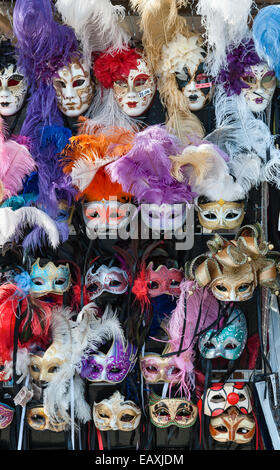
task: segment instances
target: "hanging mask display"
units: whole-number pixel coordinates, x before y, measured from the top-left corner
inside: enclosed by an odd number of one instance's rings
[[[241,355],[247,340],[247,327],[245,315],[243,313],[237,306],[228,317],[225,322],[225,326],[218,329],[210,329],[199,337],[199,341],[198,344],[201,356],[207,359],[213,359],[218,357],[222,357],[229,360],[236,360]]]
[[[112,88],[116,102],[122,111],[130,117],[139,117],[144,114],[151,105],[157,88],[156,79],[153,75],[143,54],[139,49],[128,48],[122,51],[113,53],[105,51],[96,60],[94,64],[94,74],[104,88]]]
[[[252,413],[252,394],[248,385],[242,382],[237,382],[233,383],[229,382],[230,383],[215,383],[207,390],[206,395],[204,409],[203,411],[205,415],[213,417],[220,416],[232,406],[236,407],[244,416]]]
[[[209,432],[213,439],[219,442],[234,442],[237,444],[246,444],[250,442],[253,438],[255,434],[256,427],[255,418],[251,415],[244,414],[238,410],[235,406],[231,406],[223,413],[217,416],[211,418],[209,428]]]
[[[29,427],[36,431],[44,431],[61,432],[66,430],[67,425],[64,421],[55,423],[50,421],[47,415],[44,410],[44,407],[39,404],[37,405],[29,405],[26,412],[26,417]]]
[[[82,359],[81,371],[80,373],[81,377],[93,382],[102,382],[117,383],[122,382],[135,366],[137,359],[137,348],[127,341],[124,342],[120,339],[114,338],[111,346],[109,350],[106,354],[101,351],[92,352],[84,359]]]
[[[209,285],[215,297],[219,300],[228,302],[231,301],[246,301],[252,297],[258,284],[269,288],[274,292],[279,292],[276,268],[280,254],[269,251],[272,247],[269,243],[265,241],[263,230],[259,224],[243,226],[237,233],[235,239],[228,241],[216,234],[215,238],[207,243],[210,250],[211,254],[200,255],[191,262],[186,265],[186,274],[189,279],[195,279],[200,287]]]
[[[138,427],[141,417],[141,408],[132,401],[126,400],[124,396],[117,390],[109,399],[104,399],[93,405],[93,420],[96,428],[102,431],[107,431],[111,430],[116,431],[133,431]]]
[[[109,268],[105,265],[101,265],[96,271],[94,265],[87,271],[85,279],[85,284],[89,297],[90,302],[102,294],[104,291],[109,292],[113,294],[122,294],[126,292],[128,288],[128,278],[127,273],[123,270],[117,267],[113,267]]]
[[[32,296],[37,297],[43,296],[49,294],[63,295],[67,291],[69,290],[71,283],[71,276],[69,266],[68,264],[64,265],[55,266],[54,262],[48,262],[45,266],[41,267],[40,264],[40,259],[38,258],[31,268],[30,275],[30,289],[29,291]]]
[[[156,297],[163,294],[166,294],[177,297],[180,295],[180,284],[183,279],[183,272],[181,269],[173,268],[168,269],[166,266],[162,265],[158,266],[154,271],[153,262],[150,262],[147,267],[146,271],[147,295],[150,297]]]
[[[149,397],[149,412],[151,421],[154,426],[161,428],[165,428],[174,425],[180,428],[187,428],[193,426],[197,420],[198,414],[197,406],[185,398],[176,398],[160,397],[154,392],[152,392]]]
[[[15,49],[12,45],[10,40],[2,36],[0,40],[0,112],[1,116],[11,116],[17,114],[22,107],[26,97],[28,89],[28,85],[27,81],[17,65]]]
[[[83,63],[77,60],[57,71],[58,77],[53,78],[53,86],[55,88],[58,106],[62,113],[69,117],[76,117],[81,115],[86,112],[90,105],[94,95],[94,85],[91,79],[89,67],[88,67]]]

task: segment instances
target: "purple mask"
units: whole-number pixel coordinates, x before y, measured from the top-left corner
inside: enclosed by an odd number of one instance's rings
[[[81,377],[93,382],[102,382],[117,383],[121,382],[134,367],[137,359],[137,347],[128,342],[124,345],[119,339],[114,340],[110,349],[107,354],[105,354],[99,351],[95,352],[94,351],[86,358],[82,359],[81,369],[80,373]]]

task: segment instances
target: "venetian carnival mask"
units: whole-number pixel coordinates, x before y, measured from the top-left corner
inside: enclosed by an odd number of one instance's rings
[[[166,428],[172,425],[182,428],[186,428],[190,427],[195,424],[198,415],[198,411],[197,406],[192,403],[184,397],[180,398],[164,398],[159,396],[152,392],[149,397],[149,411],[151,422],[157,427],[162,428]]]
[[[7,403],[0,402],[0,430],[6,428],[12,423],[15,409],[12,407],[6,404]]]
[[[3,68],[0,72],[0,114],[3,116],[10,116],[16,114],[20,110],[23,105],[27,93],[28,87],[27,82],[24,77],[15,64],[10,64],[7,68]]]
[[[246,84],[246,88],[242,88],[241,93],[245,98],[248,104],[250,110],[255,113],[261,112],[265,110],[271,101],[276,87],[276,79],[274,71],[270,69],[266,63],[262,62],[255,65],[251,65],[246,72],[240,79]]]
[[[137,348],[128,342],[124,343],[120,340],[116,338],[113,341],[109,350],[106,355],[102,351],[93,352],[86,358],[82,359],[81,369],[80,373],[81,377],[93,382],[101,382],[118,383],[124,380],[127,375],[135,366],[137,359]]]
[[[39,260],[38,258],[31,268],[30,277],[31,282],[29,291],[32,296],[37,297],[43,296],[51,293],[53,294],[62,295],[69,289],[71,282],[71,278],[69,266],[68,264],[64,265],[55,266],[55,264],[49,261],[44,267],[40,267]]]
[[[153,262],[150,262],[146,269],[146,276],[148,295],[150,297],[155,297],[159,296],[163,294],[167,294],[172,296],[179,297],[180,295],[180,284],[183,279],[184,275],[182,269],[172,268],[168,269],[166,266],[162,265],[158,266],[154,271],[153,266]]]
[[[217,357],[222,357],[229,360],[236,360],[241,354],[245,346],[247,339],[247,325],[245,316],[239,308],[235,308],[226,320],[225,326],[218,331],[213,329],[208,330],[204,334],[200,336],[198,346],[199,344],[199,349],[202,356],[207,359],[213,359]]]
[[[117,201],[109,201],[104,200],[100,201],[94,201],[83,204],[83,216],[86,227],[86,234],[89,239],[95,239],[97,234],[100,236],[125,228],[129,222],[130,210],[132,206],[130,203],[123,204]]]
[[[141,409],[133,402],[125,399],[121,393],[117,391],[108,399],[103,400],[98,403],[94,403],[93,410],[93,418],[96,428],[102,431],[106,431],[110,430],[117,431],[117,430],[124,431],[133,431],[138,427],[141,417]]]
[[[95,267],[93,266],[88,270],[85,279],[85,285],[89,296],[89,300],[91,301],[100,296],[104,291],[109,292],[113,294],[122,294],[126,292],[128,288],[128,278],[127,273],[123,270],[117,267],[111,267],[109,268],[105,265],[101,265],[95,272]]]
[[[67,348],[63,348],[62,345],[53,343],[45,352],[35,353],[30,355],[29,371],[31,376],[35,382],[50,382],[58,371],[61,366],[65,363],[68,352]]]
[[[127,78],[123,77],[115,81],[113,85],[114,96],[117,103],[124,113],[131,117],[137,117],[143,115],[152,103],[156,90],[156,79],[152,74],[144,57],[137,60],[137,67],[130,69],[129,74]]]
[[[221,200],[217,201],[201,203],[198,199],[198,204],[197,206],[199,223],[205,228],[209,230],[232,230],[238,227],[242,224],[245,214],[244,209],[245,205],[244,201],[239,201],[233,202]]]
[[[37,431],[47,431],[45,430],[56,432],[61,432],[65,430],[66,426],[66,422],[61,421],[56,423],[50,421],[44,410],[44,406],[35,406],[33,407],[29,407],[26,412],[26,416],[28,424],[31,428]]]
[[[156,231],[173,231],[178,229],[182,227],[186,220],[186,204],[182,203],[183,204],[177,204],[141,204],[141,215],[142,219],[146,226]]]
[[[56,93],[58,106],[63,114],[69,117],[76,117],[82,115],[89,107],[92,101],[94,93],[94,86],[90,74],[90,69],[83,63],[76,61],[58,70],[58,77],[54,77],[53,84]]]
[[[238,444],[245,444],[249,442],[253,439],[255,433],[256,425],[253,415],[245,415],[241,413],[236,407],[233,406],[228,408],[225,412],[215,417],[211,418],[210,422],[209,429],[210,434],[214,440],[221,442],[234,442]]]
[[[233,406],[235,407],[244,415],[250,414],[252,411],[252,397],[250,389],[248,385],[242,382],[238,382],[232,383],[213,383],[206,393],[204,408],[204,414],[208,416],[214,417],[222,415],[227,409]]]

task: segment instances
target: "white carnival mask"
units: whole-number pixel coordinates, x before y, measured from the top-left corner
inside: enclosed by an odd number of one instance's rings
[[[130,209],[132,205],[128,203],[123,204],[123,203],[117,201],[103,200],[101,201],[94,201],[83,204],[83,216],[86,227],[86,231],[88,239],[95,239],[97,235],[101,236],[116,232],[116,231],[126,227],[130,219]]]
[[[0,72],[0,114],[3,116],[11,116],[17,113],[22,107],[27,93],[28,87],[27,81],[24,77],[20,72],[16,65],[10,64],[7,68],[3,68]]]
[[[124,113],[131,117],[137,117],[143,115],[150,105],[156,92],[156,79],[152,74],[144,58],[142,58],[137,60],[137,69],[131,69],[127,78],[123,78],[114,82],[113,88],[115,100]]]
[[[182,227],[186,220],[186,203],[179,203],[177,204],[141,204],[141,216],[144,223],[147,227],[153,230],[158,231],[174,231]]]
[[[69,117],[76,117],[82,115],[89,107],[92,101],[94,93],[94,85],[91,79],[89,68],[85,66],[85,64],[76,61],[58,70],[58,76],[53,81],[53,85],[55,89],[56,93],[58,106],[63,114]]]
[[[113,430],[129,431],[135,430],[139,425],[141,417],[141,409],[134,402],[124,399],[126,398],[117,391],[109,399],[105,399],[98,403],[94,403],[93,410],[93,418],[96,428],[103,431]]]
[[[261,63],[249,67],[249,69],[241,78],[250,88],[242,88],[241,94],[243,95],[247,103],[250,110],[255,113],[261,112],[265,110],[271,101],[276,87],[276,79],[274,71],[270,69],[266,63]]]

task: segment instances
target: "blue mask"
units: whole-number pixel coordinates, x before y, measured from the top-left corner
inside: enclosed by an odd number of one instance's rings
[[[69,289],[71,281],[70,269],[68,264],[64,265],[55,266],[55,264],[49,261],[44,267],[40,267],[38,258],[35,263],[32,265],[30,275],[30,286],[29,293],[34,296],[38,297],[52,293],[55,294],[61,295]]]
[[[217,330],[211,329],[204,333],[199,339],[198,345],[202,357],[209,359],[213,359],[218,357],[222,357],[229,360],[235,360],[239,358],[245,346],[247,339],[247,327],[245,315],[243,313],[239,308],[234,308],[233,312],[229,316],[223,329],[217,334]]]

